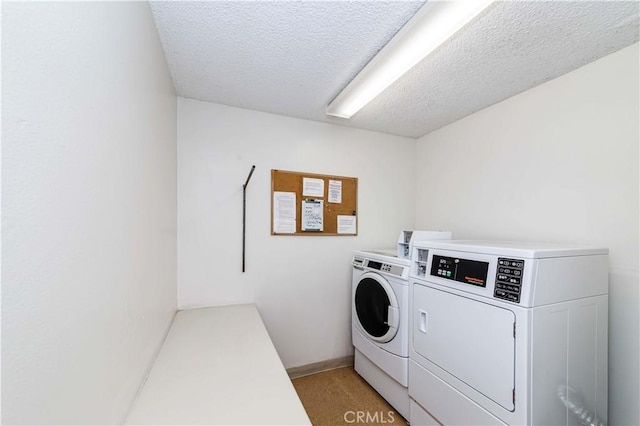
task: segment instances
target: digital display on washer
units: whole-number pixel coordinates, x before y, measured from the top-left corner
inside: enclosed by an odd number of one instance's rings
[[[489,263],[465,259],[434,255],[430,274],[434,276],[482,287],[486,287],[488,269]]]
[[[382,266],[382,264],[383,263],[370,260],[369,259],[366,266],[372,269],[380,270]]]

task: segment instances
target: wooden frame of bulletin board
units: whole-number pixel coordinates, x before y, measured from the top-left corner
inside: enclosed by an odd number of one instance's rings
[[[271,235],[290,235],[357,236],[357,178],[277,170],[271,170]]]

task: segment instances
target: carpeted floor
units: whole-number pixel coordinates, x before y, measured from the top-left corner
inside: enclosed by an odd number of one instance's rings
[[[330,426],[359,424],[374,425],[397,425],[406,426],[407,422],[365,381],[349,366],[298,378],[291,380],[313,425],[318,426]]]

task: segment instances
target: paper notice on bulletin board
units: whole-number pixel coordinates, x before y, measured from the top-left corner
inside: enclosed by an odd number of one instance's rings
[[[296,232],[296,194],[293,192],[274,192],[273,193],[273,232],[283,234],[292,234]]]
[[[356,216],[346,215],[337,215],[337,234],[356,234]]]
[[[324,180],[316,178],[309,178],[305,177],[303,180],[303,191],[302,195],[308,197],[313,197],[320,198],[324,197]]]
[[[307,200],[302,202],[302,220],[301,231],[323,231],[323,200]]]
[[[342,181],[336,180],[329,180],[328,187],[328,203],[342,203]]]

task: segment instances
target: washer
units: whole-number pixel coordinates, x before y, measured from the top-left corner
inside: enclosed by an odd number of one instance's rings
[[[352,261],[353,269],[352,292],[352,340],[355,348],[354,361],[354,369],[362,377],[405,418],[409,418],[408,373],[408,279],[410,260],[396,257],[394,250],[355,251]]]
[[[607,402],[608,249],[543,244],[479,241],[450,241],[442,242],[416,243],[412,249],[409,372],[410,424],[440,424],[597,425],[606,424]]]

